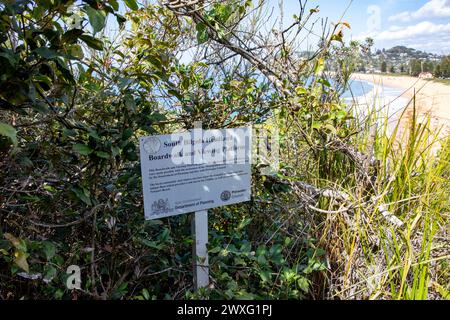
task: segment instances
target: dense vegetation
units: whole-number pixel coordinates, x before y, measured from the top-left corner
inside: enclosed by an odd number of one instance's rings
[[[355,67],[352,53],[367,51],[371,43],[346,45],[342,41],[348,25],[344,20],[326,28],[319,37],[320,46],[307,58],[300,58],[298,49],[319,9],[303,1],[292,25],[262,33],[270,18],[265,2],[236,0],[218,1],[170,1],[166,4],[151,2],[139,5],[133,0],[82,0],[19,0],[0,3],[0,299],[75,298],[116,299],[245,298],[362,298],[419,299],[448,297],[450,275],[448,237],[449,143],[441,140],[438,154],[432,146],[438,143],[425,124],[413,122],[402,138],[388,132],[387,120],[379,113],[369,111],[357,118],[340,98]],[[137,138],[144,135],[160,134],[193,127],[194,121],[202,121],[204,128],[225,128],[249,125],[280,133],[280,167],[268,175],[260,173],[264,166],[253,166],[252,202],[210,210],[210,241],[211,287],[197,292],[192,289],[190,217],[186,215],[144,222]],[[66,289],[67,266],[78,265],[82,268],[82,290]],[[332,62],[340,72],[327,74],[325,65]]]

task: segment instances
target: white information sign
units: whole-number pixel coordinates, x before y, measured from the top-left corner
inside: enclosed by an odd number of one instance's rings
[[[249,201],[251,196],[251,128],[244,128],[213,130],[204,130],[198,128],[186,132],[155,136],[144,137],[140,138],[140,153],[143,189],[145,218],[149,220],[198,211],[242,202]]]

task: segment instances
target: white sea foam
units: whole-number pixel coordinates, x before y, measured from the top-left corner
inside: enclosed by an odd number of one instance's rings
[[[375,112],[378,117],[378,126],[382,126],[383,122],[388,118],[388,134],[391,134],[401,114],[410,101],[406,97],[402,96],[403,92],[399,89],[384,86],[367,81],[358,81],[367,84],[373,89],[358,96],[348,97],[344,98],[344,100],[349,106],[351,108],[354,115],[360,122],[362,127],[369,116]],[[353,90],[357,92],[359,90]]]

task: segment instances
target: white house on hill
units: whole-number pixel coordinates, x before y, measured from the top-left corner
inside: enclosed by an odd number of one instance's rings
[[[433,77],[432,73],[428,72],[423,72],[419,74],[419,78],[422,79],[432,79]]]

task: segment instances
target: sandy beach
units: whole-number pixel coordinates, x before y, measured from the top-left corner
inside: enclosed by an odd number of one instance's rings
[[[450,136],[450,85],[448,85],[430,80],[426,80],[407,76],[394,76],[375,74],[363,74],[357,73],[352,76],[354,80],[368,81],[376,85],[381,86],[401,89],[404,92],[400,95],[405,98],[410,102],[405,113],[404,119],[402,119],[403,127],[406,128],[413,113],[413,105],[412,101],[415,91],[416,95],[416,110],[419,122],[425,121],[430,117],[432,129],[437,130],[442,127],[443,129],[438,137],[443,138]]]

